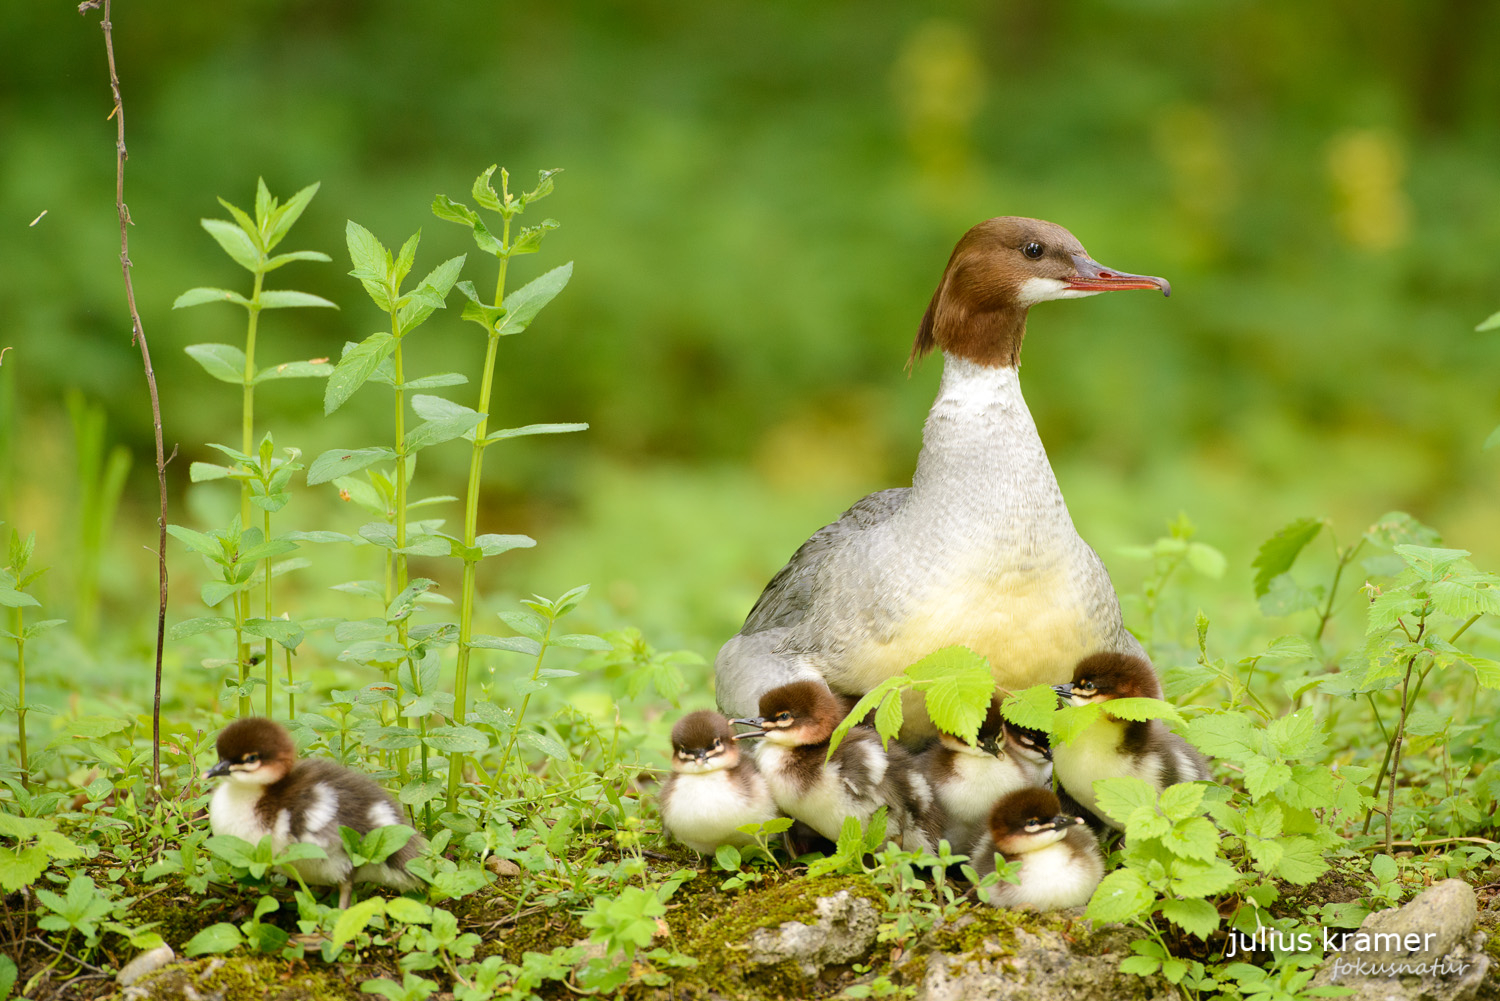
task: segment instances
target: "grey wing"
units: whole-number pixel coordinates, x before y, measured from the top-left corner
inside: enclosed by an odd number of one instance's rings
[[[886,520],[904,503],[910,488],[892,488],[867,495],[844,512],[837,521],[815,532],[793,555],[786,565],[772,577],[748,615],[739,634],[747,635],[769,629],[793,625],[803,620],[813,601],[815,581],[818,569],[829,552],[841,546],[852,536]]]
[[[894,488],[870,494],[848,509],[839,520],[817,531],[770,580],[751,611],[739,633],[723,645],[715,661],[716,698],[721,711],[732,717],[752,716],[758,711],[758,700],[763,692],[794,680],[820,678],[817,671],[784,651],[782,644],[792,630],[806,619],[816,602],[818,573],[826,560],[860,533],[887,520],[903,503],[910,488]]]

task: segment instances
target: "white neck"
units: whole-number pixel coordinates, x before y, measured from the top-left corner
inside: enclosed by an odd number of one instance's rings
[[[946,357],[941,385],[924,430],[924,443],[913,480],[912,508],[918,519],[944,534],[978,543],[988,539],[1008,549],[1046,552],[1077,536],[1022,392],[1016,368],[984,366],[958,357]]]

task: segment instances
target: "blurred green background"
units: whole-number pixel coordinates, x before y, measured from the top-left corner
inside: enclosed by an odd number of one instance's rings
[[[226,306],[171,312],[172,299],[192,285],[248,285],[197,222],[223,213],[215,195],[249,207],[258,175],[281,197],[317,180],[323,188],[284,247],[327,251],[336,263],[291,265],[273,283],[327,296],[342,310],[268,313],[261,327],[262,362],[331,356],[384,322],[347,271],[342,228],[353,217],[393,245],[421,227],[419,270],[468,249],[466,233],[429,215],[435,192],[466,198],[473,175],[497,160],[526,186],[541,168],[562,167],[557,193],[537,208],[564,224],[516,277],[575,260],[574,282],[525,336],[503,343],[495,414],[501,424],[585,420],[591,431],[492,449],[482,530],[533,533],[540,547],[486,565],[487,600],[592,583],[591,626],[641,625],[653,643],[711,654],[737,627],[763,583],[805,537],[867,491],[908,482],[941,366],[934,358],[908,379],[901,366],[952,243],[972,223],[999,213],[1041,216],[1068,226],[1106,265],[1170,277],[1174,296],[1120,295],[1035,309],[1024,356],[1024,387],[1079,527],[1130,591],[1146,568],[1121,556],[1184,510],[1230,561],[1223,581],[1202,581],[1192,600],[1229,623],[1253,618],[1249,563],[1259,542],[1293,517],[1326,514],[1348,539],[1389,508],[1408,509],[1489,568],[1500,562],[1500,452],[1480,448],[1500,417],[1500,337],[1472,329],[1500,305],[1500,7],[1480,0],[1250,3],[1245,0],[1081,0],[1075,3],[754,2],[536,5],[265,0],[229,5],[119,3],[115,38],[126,101],[133,274],[161,385],[177,523],[221,525],[238,505],[229,487],[187,487],[188,461],[213,458],[206,441],[238,442],[238,397],[182,354],[188,343],[243,341],[242,314]],[[0,368],[0,519],[38,533],[49,601],[67,615],[77,549],[75,448],[63,399],[70,388],[108,412],[108,435],[136,458],[101,573],[105,620],[117,656],[136,664],[155,624],[149,413],[119,277],[111,106],[97,14],[80,18],[72,4],[26,2],[0,13],[0,345],[13,347]],[[259,391],[259,426],[306,453],[385,440],[386,400],[368,390],[332,419],[321,417],[321,384],[287,380]],[[477,369],[482,340],[452,313],[435,317],[407,350],[419,372]],[[352,529],[362,520],[321,487],[297,498],[279,527]],[[460,493],[466,449],[424,452],[421,493]],[[196,561],[173,545],[174,621],[196,614]],[[325,563],[299,579],[310,603],[353,570]],[[485,289],[493,275],[475,254],[465,275]],[[206,655],[191,646],[169,652],[169,664]]]

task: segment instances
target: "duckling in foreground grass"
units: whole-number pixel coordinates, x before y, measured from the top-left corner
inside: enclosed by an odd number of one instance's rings
[[[744,825],[764,823],[781,815],[753,759],[742,754],[729,721],[718,713],[703,709],[685,716],[672,728],[672,774],[664,783],[657,801],[664,826],[672,837],[701,854],[711,854],[722,844],[744,847],[755,839],[737,829]]]
[[[1070,684],[1056,686],[1057,693],[1077,706],[1103,702],[1105,713],[1069,744],[1053,748],[1055,777],[1071,797],[1109,826],[1119,829],[1121,825],[1099,811],[1093,785],[1097,779],[1133,775],[1161,791],[1172,784],[1210,778],[1207,763],[1199,752],[1159,720],[1131,721],[1110,717],[1107,704],[1114,699],[1134,697],[1161,699],[1163,690],[1152,666],[1144,658],[1108,651],[1086,657],[1077,664]]]
[[[1004,720],[1000,712],[1000,697],[994,698],[973,744],[949,734],[940,732],[937,742],[917,756],[918,767],[931,785],[946,818],[943,835],[957,852],[972,843],[985,827],[995,802],[1014,790],[1047,785],[1050,771],[1044,735],[1037,731],[1023,731]]]
[[[1096,839],[1090,834],[1082,818],[1063,814],[1057,796],[1048,789],[1031,788],[1012,792],[996,804],[989,817],[989,828],[970,848],[971,865],[981,877],[994,872],[997,851],[1007,862],[1019,862],[1018,884],[1002,883],[990,890],[990,903],[996,907],[1029,908],[1043,911],[1085,905],[1105,874]]]
[[[898,742],[885,749],[873,728],[861,725],[852,728],[830,757],[828,753],[830,736],[843,717],[842,704],[822,681],[802,680],[774,688],[760,697],[760,717],[732,720],[736,723],[761,727],[765,735],[756,752],[756,762],[778,807],[788,816],[801,821],[826,838],[837,840],[845,817],[853,816],[864,827],[881,805],[887,806],[887,836],[908,851],[934,851],[944,828],[943,814],[930,785]]]
[[[307,884],[340,886],[340,908],[348,906],[354,882],[372,882],[402,891],[418,890],[424,884],[405,867],[419,853],[423,840],[417,835],[383,862],[354,867],[344,849],[339,827],[346,826],[364,835],[377,828],[404,824],[404,813],[395,799],[371,778],[324,759],[298,761],[294,743],[285,729],[268,718],[250,717],[231,722],[217,737],[218,762],[208,771],[207,777],[223,777],[212,798],[209,809],[211,830],[217,835],[233,835],[254,845],[268,834],[278,855],[292,843],[303,842],[322,847],[327,859],[303,859],[292,863]]]

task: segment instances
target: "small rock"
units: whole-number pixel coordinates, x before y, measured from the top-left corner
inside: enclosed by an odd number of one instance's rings
[[[861,959],[875,943],[880,917],[869,899],[841,890],[831,896],[818,898],[815,903],[816,922],[812,924],[796,921],[783,922],[777,929],[757,928],[748,941],[748,958],[752,963],[769,966],[792,959],[809,979],[815,978],[823,967]]]
[[[129,987],[146,974],[157,970],[174,961],[176,957],[172,948],[165,944],[158,947],[141,953],[120,969],[116,977],[119,987]]]
[[[498,877],[507,878],[519,876],[521,872],[520,868],[514,861],[496,856],[490,856],[486,861],[487,868]]]
[[[1485,933],[1476,931],[1477,905],[1474,889],[1459,879],[1440,881],[1405,905],[1370,914],[1355,933],[1338,933],[1340,949],[1332,953],[1312,983],[1353,988],[1349,1001],[1471,1001],[1477,996],[1492,962],[1484,951]]]

